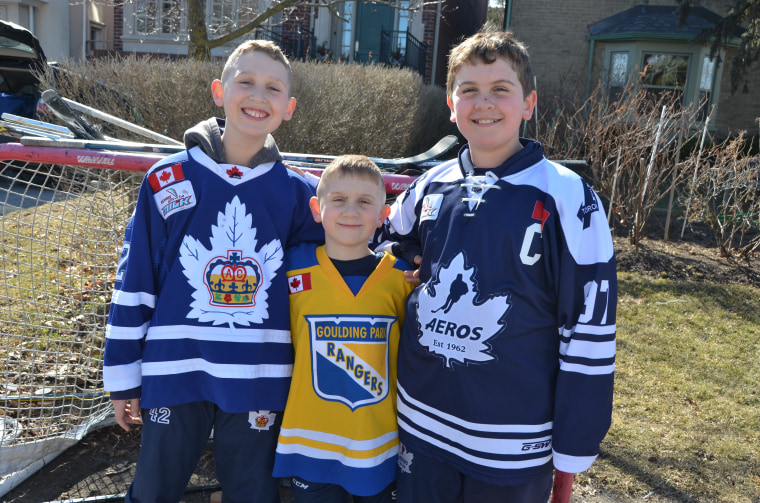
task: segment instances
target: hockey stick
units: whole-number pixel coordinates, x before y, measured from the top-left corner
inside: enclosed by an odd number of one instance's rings
[[[115,140],[93,140],[81,139],[22,136],[19,141],[22,145],[29,146],[59,147],[64,148],[103,150],[130,151],[133,152],[148,152],[168,154],[179,152],[184,150],[185,146],[177,146],[161,144],[153,144]]]
[[[10,123],[19,125],[51,134],[56,134],[60,137],[66,137],[73,138],[74,136],[68,128],[54,124],[49,123],[7,113],[3,113],[1,117],[3,120]]]
[[[122,128],[149,138],[155,141],[171,145],[183,146],[183,143],[145,128],[141,127],[119,118],[101,111],[71,100],[66,98],[61,99],[73,110],[80,112]]]
[[[41,137],[47,141],[55,141],[61,137],[56,133],[52,133],[34,128],[2,120],[0,123],[0,128],[5,131],[12,133],[14,137],[19,136],[23,137],[23,135],[35,135]]]
[[[57,118],[63,122],[77,137],[92,140],[96,139],[100,140],[104,139],[103,135],[96,131],[90,123],[82,116],[74,112],[63,100],[55,90],[50,89],[43,92],[41,96],[43,100],[53,112]]]
[[[369,157],[378,167],[385,168],[399,168],[410,166],[420,165],[427,162],[436,160],[458,144],[458,138],[454,135],[448,135],[441,139],[436,144],[426,151],[411,157],[393,159]],[[317,155],[294,153],[281,153],[285,160],[318,164],[327,164],[339,156],[333,155]]]
[[[570,503],[574,474],[555,470],[552,492],[551,501],[550,503]]]

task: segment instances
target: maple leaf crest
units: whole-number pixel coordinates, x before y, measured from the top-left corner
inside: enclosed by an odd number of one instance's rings
[[[162,182],[167,182],[172,176],[171,171],[167,170],[163,170],[160,175],[159,178]]]
[[[230,178],[236,178],[238,179],[242,177],[242,173],[236,165],[232,168],[227,170],[227,172],[226,172]]]
[[[464,365],[494,360],[489,341],[504,329],[506,315],[511,306],[509,295],[493,296],[483,301],[478,300],[478,290],[475,267],[466,267],[467,262],[464,252],[460,252],[450,263],[439,268],[433,278],[419,290],[417,319],[420,336],[418,342],[432,353],[444,358],[445,366],[451,368],[454,362]]]
[[[269,318],[268,301],[270,287],[283,261],[283,248],[279,239],[274,239],[267,243],[260,245],[256,238],[257,229],[253,224],[253,216],[246,212],[246,207],[236,195],[217,216],[217,224],[210,227],[210,249],[206,248],[202,240],[189,235],[185,236],[181,247],[180,258],[184,274],[193,290],[191,308],[186,318],[195,318],[202,322],[210,322],[216,325],[227,324],[233,329],[235,324],[246,326],[257,323]],[[210,300],[209,289],[205,282],[204,272],[210,263],[220,257],[226,257],[229,250],[241,250],[242,256],[249,257],[261,267],[261,284],[257,290],[255,305],[235,306],[215,306]]]
[[[296,288],[297,290],[301,283],[301,281],[297,278],[293,278],[290,284],[292,288],[293,289],[295,290]]]

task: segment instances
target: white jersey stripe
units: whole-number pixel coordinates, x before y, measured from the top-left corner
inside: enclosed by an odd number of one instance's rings
[[[279,442],[276,450],[277,454],[297,454],[316,459],[329,460],[337,461],[346,466],[353,468],[372,468],[381,464],[390,458],[396,457],[398,453],[398,443],[379,455],[371,458],[358,458],[350,457],[338,452],[315,448],[297,444],[290,444]]]
[[[402,419],[398,419],[400,428],[432,445],[436,446],[465,460],[484,466],[499,469],[524,469],[543,465],[551,460],[552,456],[551,451],[546,456],[521,460],[510,461],[485,458],[473,455],[430,436],[420,431]]]
[[[399,383],[398,388],[398,395],[408,402],[414,407],[428,414],[434,414],[443,419],[459,425],[470,430],[506,434],[518,433],[520,434],[529,433],[538,434],[549,430],[553,427],[553,422],[531,425],[521,425],[509,424],[511,425],[477,423],[471,422],[435,409],[409,396]],[[402,402],[398,400],[399,411],[401,410]],[[405,409],[409,410],[404,404]]]
[[[150,362],[142,362],[142,376],[152,376],[173,375],[201,371],[218,378],[252,379],[259,378],[278,378],[292,376],[292,364],[279,365],[275,364],[248,365],[232,364],[216,364],[198,358],[185,360]]]
[[[123,306],[136,306],[143,305],[150,308],[155,308],[156,296],[145,292],[127,292],[120,290],[115,290],[113,293],[111,303]]]
[[[392,441],[398,438],[397,431],[392,432],[373,439],[363,440],[356,440],[338,435],[322,432],[310,430],[294,428],[281,429],[281,437],[297,437],[341,447],[351,451],[366,451],[375,449]]]

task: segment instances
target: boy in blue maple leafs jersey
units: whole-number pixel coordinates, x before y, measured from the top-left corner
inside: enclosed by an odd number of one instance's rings
[[[271,476],[278,433],[291,379],[293,360],[284,249],[300,242],[323,241],[323,231],[312,217],[308,202],[315,192],[302,178],[286,169],[271,133],[292,116],[297,102],[290,95],[292,75],[289,63],[275,43],[248,40],[229,56],[220,79],[212,83],[213,100],[224,109],[226,120],[212,118],[185,132],[186,151],[165,158],[150,169],[142,183],[134,215],[127,227],[107,327],[104,366],[105,389],[111,394],[117,422],[128,431],[131,424],[142,423],[142,444],[134,480],[126,496],[126,502],[179,501],[213,430],[217,476],[224,489],[224,502],[279,502],[278,481]]]

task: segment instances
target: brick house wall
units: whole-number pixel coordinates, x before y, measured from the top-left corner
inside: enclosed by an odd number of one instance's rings
[[[537,81],[540,107],[542,92],[553,94],[572,87],[584,91],[588,83],[593,87],[601,79],[601,70],[604,65],[603,44],[596,44],[590,84],[587,77],[590,43],[587,39],[589,26],[613,15],[639,5],[652,5],[675,6],[675,0],[512,0],[511,29],[528,47]],[[758,130],[755,120],[760,114],[760,69],[756,67],[750,76],[750,82],[758,82],[758,88],[749,94],[730,94],[730,60],[732,52],[728,51],[722,76],[718,101],[718,114],[712,125],[726,133],[740,129],[747,129],[756,134]],[[703,0],[699,5],[720,14],[724,15],[731,0]]]

